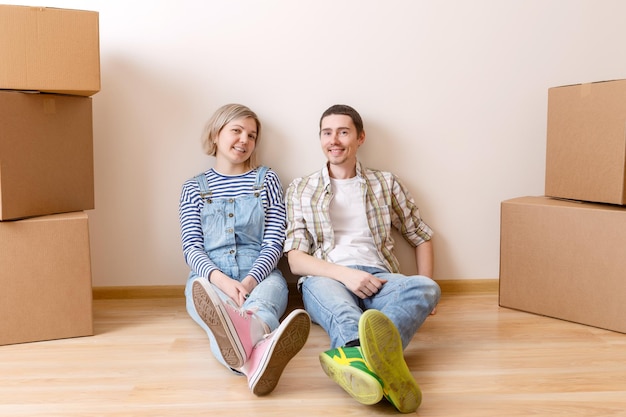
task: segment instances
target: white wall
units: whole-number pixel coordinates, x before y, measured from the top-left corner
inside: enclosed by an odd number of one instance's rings
[[[626,77],[626,55],[624,51],[626,3],[620,0],[449,0],[427,1],[401,0],[215,0],[197,1],[35,0],[9,3],[100,11],[102,91],[94,96],[96,209],[89,212],[94,286],[183,285],[188,271],[181,254],[177,207],[182,181],[210,166],[214,161],[200,152],[199,136],[206,120],[217,107],[228,102],[240,102],[254,109],[265,124],[260,154],[265,163],[278,171],[285,186],[295,177],[318,169],[324,162],[317,136],[319,114],[331,104],[352,104],[364,117],[368,139],[360,156],[368,166],[395,171],[413,191],[426,221],[436,230],[436,279],[498,278],[500,201],[523,195],[541,195],[544,189],[547,89],[552,86]],[[407,245],[398,249],[407,272],[413,270]]]

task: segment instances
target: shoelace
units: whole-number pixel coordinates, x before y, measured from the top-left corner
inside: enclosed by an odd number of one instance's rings
[[[239,307],[231,300],[227,300],[225,303],[238,313],[241,317],[245,318],[247,316],[253,316],[257,318],[256,314],[258,311],[258,306],[255,306],[249,309],[244,309],[240,307]]]
[[[253,318],[263,324],[264,330],[264,338],[265,338],[272,334],[269,330],[270,330],[267,326],[256,314],[258,311],[258,306],[254,306],[249,309],[244,309],[236,305],[233,301],[229,299],[224,303],[237,312],[242,318],[247,319],[251,319]]]
[[[233,301],[229,299],[224,302],[224,304],[229,306],[229,307],[237,312],[240,316],[244,317],[248,311],[236,305]]]

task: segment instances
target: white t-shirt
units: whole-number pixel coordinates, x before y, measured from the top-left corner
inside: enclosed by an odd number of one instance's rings
[[[334,231],[335,241],[335,246],[329,254],[329,261],[341,265],[358,265],[378,267],[385,269],[384,264],[379,257],[368,225],[361,185],[358,176],[348,179],[341,180],[331,178],[331,186],[333,197],[330,203],[330,216]]]

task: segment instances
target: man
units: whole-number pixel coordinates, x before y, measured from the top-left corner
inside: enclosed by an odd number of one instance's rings
[[[375,404],[384,397],[402,413],[414,412],[421,403],[421,393],[404,360],[403,352],[418,329],[435,307],[440,297],[440,289],[432,279],[433,265],[432,231],[421,219],[418,209],[408,191],[394,174],[364,168],[357,159],[357,151],[366,138],[362,120],[357,111],[347,105],[334,105],[325,111],[320,120],[320,145],[328,161],[321,170],[305,177],[294,179],[286,192],[287,220],[286,240],[284,248],[292,273],[301,276],[299,283],[305,308],[313,321],[321,326],[330,336],[331,349],[320,354],[319,359],[325,373],[361,404]],[[399,273],[399,262],[393,253],[392,226],[396,228],[415,249],[418,275],[406,276]]]

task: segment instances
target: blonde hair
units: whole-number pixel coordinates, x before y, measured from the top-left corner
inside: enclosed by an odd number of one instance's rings
[[[257,132],[255,149],[246,162],[247,168],[256,168],[258,165],[256,159],[256,146],[258,146],[261,134],[261,123],[257,115],[246,106],[239,104],[227,104],[216,110],[205,126],[201,141],[204,152],[210,156],[215,156],[217,151],[217,138],[224,126],[236,119],[251,117],[256,122]]]

